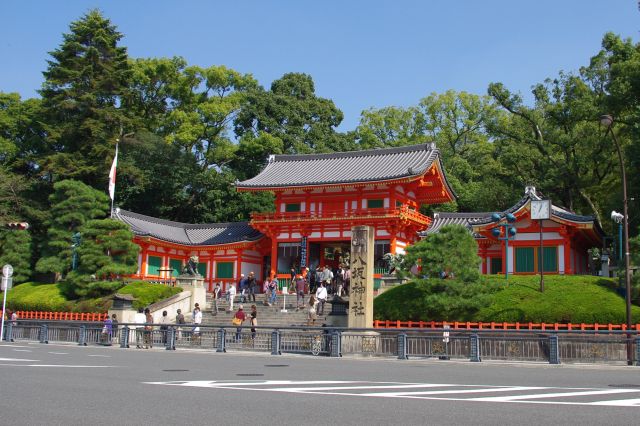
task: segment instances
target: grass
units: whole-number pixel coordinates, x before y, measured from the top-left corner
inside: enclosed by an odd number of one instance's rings
[[[626,323],[625,300],[615,290],[615,281],[593,276],[568,276],[550,275],[545,277],[545,293],[539,293],[539,276],[510,276],[508,282],[501,276],[482,276],[481,281],[497,291],[482,295],[481,304],[461,303],[460,306],[469,306],[467,310],[451,311],[444,303],[441,308],[431,302],[438,299],[439,294],[429,294],[424,285],[413,282],[387,290],[375,300],[374,315],[376,319],[387,320],[430,320],[499,322],[594,323]],[[634,324],[640,322],[640,308],[632,305],[632,316]],[[468,299],[475,297],[462,294],[461,299]],[[454,316],[447,312],[457,312]],[[448,303],[453,303],[449,296]]]
[[[64,284],[60,283],[54,284],[28,282],[13,287],[7,294],[7,305],[9,309],[25,311],[80,312],[105,312],[111,305],[112,295],[99,298],[76,300],[70,300],[66,299],[62,290]],[[116,293],[133,295],[137,300],[134,301],[134,308],[143,307],[169,297],[183,290],[178,287],[171,287],[139,281],[129,283],[120,289]]]

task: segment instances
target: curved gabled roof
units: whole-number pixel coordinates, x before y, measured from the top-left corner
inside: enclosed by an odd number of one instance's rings
[[[490,217],[492,213],[488,213],[484,212],[476,213],[440,212],[434,212],[433,217],[433,221],[430,226],[425,232],[421,232],[420,235],[424,237],[428,235],[438,233],[443,226],[454,224],[464,226],[473,234],[475,238],[484,238],[483,236],[472,232],[472,225],[477,223],[487,217]]]
[[[278,155],[270,157],[268,165],[257,176],[236,184],[237,189],[273,189],[295,187],[374,182],[380,182],[421,176],[436,163],[443,170],[439,151],[433,143],[390,148],[320,154],[298,155]],[[454,193],[442,171],[443,180],[447,190],[454,197]]]
[[[119,209],[114,210],[114,218],[128,224],[135,235],[152,237],[169,242],[191,246],[218,245],[249,241],[255,241],[263,237],[263,234],[251,227],[247,222],[225,223],[191,224],[170,221]]]

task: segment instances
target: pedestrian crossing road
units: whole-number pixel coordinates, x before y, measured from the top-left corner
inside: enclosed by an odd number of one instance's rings
[[[546,404],[624,407],[640,407],[640,387],[629,385],[629,387],[588,388],[521,386],[479,385],[435,383],[409,383],[389,382],[313,380],[309,381],[267,380],[265,381],[184,381],[144,382],[153,385],[179,386],[209,388],[220,390],[246,390],[262,392],[276,392],[300,394],[333,395],[356,397],[390,398],[497,403]]]

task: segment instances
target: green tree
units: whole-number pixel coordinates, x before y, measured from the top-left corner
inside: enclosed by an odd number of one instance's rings
[[[463,282],[475,282],[479,276],[479,266],[481,260],[478,255],[478,247],[476,241],[465,227],[458,225],[446,225],[437,233],[429,235],[424,239],[408,247],[403,268],[410,270],[417,265],[421,271],[418,275],[430,278],[437,278],[443,272]]]
[[[64,40],[60,47],[49,53],[52,57],[44,74],[45,81],[41,90],[43,119],[45,123],[47,151],[40,164],[51,182],[67,178],[78,179],[96,188],[105,188],[115,140],[122,128],[126,128],[126,118],[119,106],[123,92],[127,89],[130,72],[126,48],[117,46],[123,35],[98,10],[92,10],[70,25],[70,33],[64,35]]]
[[[107,195],[88,186],[81,182],[70,180],[64,180],[54,184],[54,191],[50,198],[50,217],[46,223],[47,231],[47,238],[42,256],[36,264],[36,270],[43,273],[52,272],[58,277],[70,270],[72,255],[72,236],[89,220],[106,216],[109,210],[109,199]]]
[[[273,82],[269,92],[257,87],[247,94],[247,100],[235,121],[235,130],[238,137],[252,132],[256,138],[261,131],[281,140],[283,144],[283,152],[288,154],[322,152],[328,152],[349,147],[349,138],[338,134],[335,129],[343,121],[343,113],[334,105],[333,101],[316,96],[313,79],[310,75],[299,73],[289,73]]]
[[[420,101],[419,105],[406,108],[388,107],[377,110],[373,109],[363,112],[357,131],[358,145],[364,149],[407,145],[430,142],[435,142],[440,152],[448,179],[458,197],[457,201],[453,208],[465,211],[485,211],[505,209],[517,200],[523,186],[523,182],[512,178],[509,170],[502,164],[501,153],[493,142],[488,130],[492,123],[501,121],[503,115],[489,97],[450,90],[441,94],[433,93]],[[436,206],[424,210],[427,214],[433,210],[450,210],[452,206]]]
[[[113,292],[123,285],[121,281],[114,281],[114,279],[126,274],[134,273],[137,268],[137,258],[139,250],[139,246],[132,242],[133,234],[127,225],[118,220],[108,219],[96,219],[87,221],[80,229],[82,240],[78,250],[79,262],[77,270],[70,272],[68,276],[69,286],[74,296],[81,297],[98,297]]]
[[[13,280],[15,284],[19,284],[28,281],[32,273],[31,266],[31,236],[28,230],[10,230],[2,229],[0,232],[0,265],[9,264],[13,266],[14,270]]]

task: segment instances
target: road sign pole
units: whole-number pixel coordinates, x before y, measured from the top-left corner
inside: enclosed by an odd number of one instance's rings
[[[0,329],[0,340],[4,340],[5,338],[4,334],[4,330],[6,311],[6,298],[9,285],[8,282],[9,278],[3,276],[2,278],[3,298],[2,313],[2,317]]]
[[[6,312],[6,298],[8,290],[11,288],[13,271],[13,267],[9,264],[5,264],[2,269],[2,283],[3,297],[2,314],[2,318],[0,328],[0,341],[5,339],[4,332],[4,327]]]

